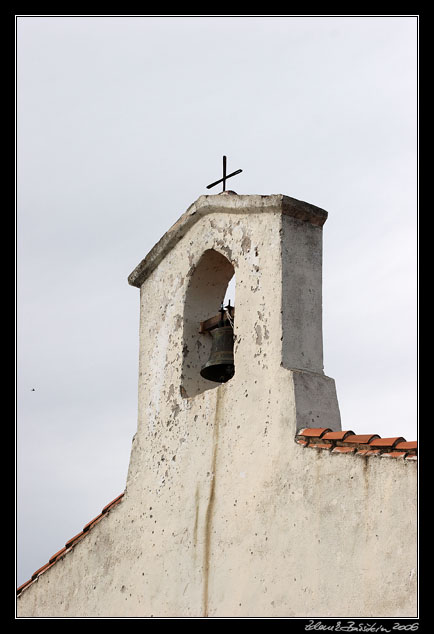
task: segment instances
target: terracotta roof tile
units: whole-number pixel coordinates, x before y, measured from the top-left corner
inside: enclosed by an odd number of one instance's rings
[[[43,566],[33,573],[32,577],[30,578],[33,580],[46,570],[54,564],[54,562],[50,563],[50,561],[43,565]]]
[[[91,528],[101,520],[107,513],[107,512],[113,508],[122,500],[124,493],[122,493],[104,507],[101,513],[87,524],[85,526],[82,531],[66,542],[65,546],[53,555],[48,562],[36,571],[35,571],[30,579],[17,588],[17,595],[20,595],[22,591],[26,589],[33,581],[37,579],[39,575],[43,573],[56,563],[57,561],[88,534]]]
[[[393,451],[391,452],[385,452],[381,453],[381,457],[392,458],[404,458],[406,454],[405,452],[401,451]]]
[[[345,443],[360,444],[367,444],[371,443],[371,441],[375,439],[380,438],[380,436],[376,434],[371,434],[357,435],[353,434],[348,436],[341,442]]]
[[[322,436],[325,432],[329,432],[332,431],[328,428],[305,428],[297,433],[299,434],[297,435],[308,437],[314,437],[318,438]]]
[[[329,450],[333,449],[333,445],[334,446],[332,442],[317,442],[313,443],[309,443],[309,446],[320,449],[324,449]]]
[[[49,563],[52,563],[57,560],[59,556],[63,554],[66,551],[66,547],[64,547],[56,553],[50,558]]]
[[[335,447],[332,451],[332,453],[353,453],[357,450],[356,449],[355,447],[347,447],[337,446],[339,447]]]
[[[395,449],[399,450],[410,451],[416,451],[417,449],[417,441],[413,441],[407,442],[409,441],[403,441],[405,442],[400,442],[395,445]]]
[[[354,432],[350,430],[346,430],[348,431],[336,431],[332,432],[332,431],[326,433],[322,438],[325,440],[332,440],[341,441],[345,439],[348,435],[354,435]]]
[[[308,441],[302,438],[296,438],[296,442],[301,445],[306,446],[308,445]]]
[[[124,495],[124,493],[122,493],[104,507],[102,510],[102,514],[104,514],[114,506],[121,500]]]
[[[65,548],[67,548],[67,549],[74,545],[82,538],[87,534],[83,531],[82,531],[70,539],[65,543]]]
[[[395,447],[398,442],[402,442],[403,440],[405,443],[405,438],[401,437],[395,437],[391,438],[377,438],[373,440],[370,444],[371,447]]]
[[[83,527],[83,532],[85,532],[89,530],[93,525],[97,523],[103,518],[104,514],[102,513],[99,514],[99,515],[94,518]]]
[[[417,461],[417,441],[412,441],[408,442],[402,437],[394,437],[382,438],[377,434],[363,434],[359,435],[350,430],[346,431],[331,431],[330,429],[322,428],[304,428],[297,433],[295,439],[296,443],[308,448],[312,448],[329,450],[332,453],[344,453],[355,454],[361,457],[382,456],[390,458],[412,460]]]
[[[33,580],[32,578],[28,580],[27,581],[17,588],[17,594],[21,593],[22,589],[23,590],[34,581]]]

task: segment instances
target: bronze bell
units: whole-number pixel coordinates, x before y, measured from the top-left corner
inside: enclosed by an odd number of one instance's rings
[[[225,310],[222,305],[220,310],[221,316],[216,327],[209,330],[212,340],[212,347],[210,357],[206,364],[202,368],[200,372],[201,376],[206,379],[212,381],[222,383],[226,382],[232,378],[235,374],[233,348],[234,343],[233,338],[233,330],[230,310],[231,311],[230,301],[227,307],[229,313],[229,317],[225,317]]]

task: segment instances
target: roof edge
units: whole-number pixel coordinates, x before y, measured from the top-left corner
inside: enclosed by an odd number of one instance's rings
[[[367,434],[359,435],[350,430],[334,432],[327,428],[305,428],[297,431],[295,438],[295,442],[305,448],[313,448],[323,450],[327,450],[331,453],[349,453],[365,457],[374,456],[398,458],[406,458],[404,460],[417,461],[417,441],[406,441],[406,439],[400,436],[386,438],[382,438],[377,434]]]
[[[33,574],[28,580],[17,588],[17,599],[23,591],[36,581],[37,581],[40,575],[44,573],[68,553],[80,542],[82,538],[89,534],[90,531],[102,518],[107,516],[109,512],[121,502],[126,492],[123,492],[104,507],[99,515],[92,520],[83,527],[82,531],[66,542],[64,547],[51,556],[48,562],[46,563],[36,571]]]

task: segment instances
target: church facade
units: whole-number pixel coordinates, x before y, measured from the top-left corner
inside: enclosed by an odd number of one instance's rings
[[[178,617],[417,617],[417,445],[402,438],[382,438],[377,434],[359,435],[348,420],[342,426],[334,380],[324,373],[322,331],[322,233],[327,211],[284,195],[238,195],[230,191],[198,198],[129,276],[129,283],[140,290],[140,320],[138,418],[125,490],[18,589],[17,616]],[[212,352],[212,337],[203,324],[218,314],[229,280],[236,275],[236,304],[232,322],[234,375],[224,383],[204,379],[200,372]]]

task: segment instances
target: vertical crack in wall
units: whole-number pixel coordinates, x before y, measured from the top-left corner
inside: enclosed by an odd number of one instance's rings
[[[216,399],[214,423],[211,468],[211,482],[207,508],[205,516],[204,537],[203,568],[203,616],[208,617],[208,592],[210,565],[210,554],[211,532],[212,517],[215,498],[216,466],[219,433],[220,401],[220,394],[221,390],[219,386],[216,391]]]
[[[198,531],[199,511],[199,488],[200,487],[196,486],[195,497],[195,517],[193,531],[194,554],[194,558],[196,559],[197,549],[197,535]]]

